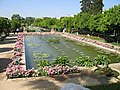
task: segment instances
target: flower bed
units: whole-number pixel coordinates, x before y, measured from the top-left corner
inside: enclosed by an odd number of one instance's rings
[[[19,32],[18,36],[14,49],[14,56],[10,59],[12,59],[12,61],[8,66],[6,70],[6,74],[7,78],[15,78],[30,77],[45,76],[56,75],[63,74],[76,73],[80,72],[80,71],[77,66],[71,66],[71,67],[67,65],[61,65],[57,64],[54,66],[49,66],[51,65],[47,66],[39,67],[38,69],[34,69],[34,68],[26,70],[26,69],[22,67],[22,62],[20,62],[24,59],[22,59],[23,53],[23,47],[24,43],[23,45],[24,41],[23,43],[24,35],[26,34],[20,33]]]

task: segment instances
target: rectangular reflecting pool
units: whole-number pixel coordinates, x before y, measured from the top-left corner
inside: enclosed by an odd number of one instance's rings
[[[43,35],[26,35],[25,38],[24,43],[25,41],[25,49],[26,61],[27,69],[32,68],[32,67],[37,68],[37,63],[36,63],[34,55],[37,53],[45,54],[49,56],[47,60],[51,61],[55,59],[59,56],[68,56],[71,61],[73,61],[78,57],[82,55],[94,57],[101,53],[97,48],[86,45],[83,45],[83,43],[77,42],[67,38],[60,35],[52,34],[47,34]],[[107,55],[109,59],[110,59],[112,63],[117,62],[116,56],[112,54],[109,54]],[[51,42],[49,41],[53,39],[56,39],[60,41],[57,43]]]

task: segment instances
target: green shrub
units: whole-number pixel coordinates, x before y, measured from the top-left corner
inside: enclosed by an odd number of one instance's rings
[[[109,67],[105,67],[101,68],[103,67],[99,67],[94,71],[100,75],[106,76],[109,77],[116,77],[116,79],[118,75],[119,77],[119,73],[117,71],[113,70]]]
[[[94,58],[94,62],[95,66],[102,65],[109,66],[107,65],[111,62],[110,61],[107,57],[106,55],[99,55]]]
[[[75,60],[76,65],[81,66],[91,67],[95,65],[94,64],[92,60],[89,56],[83,56],[76,58],[76,62]]]
[[[40,67],[49,66],[50,64],[48,60],[38,60],[37,62],[37,66]]]
[[[65,65],[69,65],[70,62],[67,56],[59,56],[61,57],[57,57],[55,61],[53,62],[54,64]]]

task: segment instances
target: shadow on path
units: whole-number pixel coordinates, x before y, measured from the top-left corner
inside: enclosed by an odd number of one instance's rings
[[[0,41],[0,44],[6,44],[15,43],[17,41],[9,41],[3,40],[5,41]]]
[[[13,50],[13,48],[0,48],[0,53],[1,53]]]
[[[76,74],[72,74],[60,75],[52,76],[48,77],[50,76],[43,77],[39,77],[36,79],[31,80],[30,78],[31,81],[27,81],[27,83],[22,86],[26,86],[31,87],[32,90],[34,89],[37,90],[35,89],[40,90],[58,90],[66,83],[72,83],[84,85],[87,86],[85,85],[89,86],[90,84],[90,86],[102,84],[108,84],[111,78],[109,78],[97,75],[96,73],[85,70],[82,70],[80,73]]]
[[[3,41],[0,41],[0,44],[6,44],[15,43],[17,38],[17,34],[10,34],[10,35],[6,37]]]
[[[43,78],[44,79],[40,78],[39,79],[30,81],[27,82],[29,83],[24,84],[23,87],[26,86],[28,86],[32,88],[29,90],[59,90],[60,87],[53,82],[51,80],[50,82],[48,78],[48,80]]]
[[[7,67],[8,64],[12,62],[13,61],[9,58],[0,58],[0,73],[4,72]]]

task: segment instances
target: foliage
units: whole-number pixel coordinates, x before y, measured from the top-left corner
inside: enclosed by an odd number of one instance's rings
[[[27,29],[27,32],[36,32],[36,30],[33,30]]]
[[[60,39],[54,38],[53,39],[49,39],[48,42],[56,43],[60,43]]]
[[[81,8],[82,12],[87,13],[91,13],[91,9],[93,9],[91,7],[92,3],[91,5],[91,0],[82,0],[80,1],[81,5]]]
[[[116,77],[116,79],[119,75],[119,73],[117,71],[113,70],[109,67],[105,67],[101,68],[103,67],[99,67],[94,71],[97,73],[104,76],[111,77]]]
[[[40,19],[42,18],[37,18],[34,23],[33,25],[42,27],[46,28],[50,28],[54,26],[57,21],[57,19],[56,18],[44,17],[45,18]]]
[[[0,17],[0,37],[3,32],[7,35],[8,34],[9,34],[11,26],[11,23],[9,19],[4,17]]]
[[[107,66],[109,66],[107,65],[111,62],[110,61],[105,55],[99,55],[97,56],[93,58],[92,58],[88,56],[81,56],[77,58],[76,59],[75,63],[77,64],[75,65],[82,66],[90,67],[95,66],[101,65],[105,66],[103,65]]]
[[[33,17],[26,17],[26,22],[27,26],[33,25],[31,24],[34,23],[35,19],[34,17]]]
[[[28,44],[28,46],[32,47],[39,46],[38,44],[30,43],[32,44]]]
[[[106,55],[99,55],[95,57],[94,60],[95,66],[102,65],[109,66],[107,65],[111,62],[110,61],[107,57]]]
[[[103,0],[91,0],[92,4],[91,6],[92,12],[94,15],[100,13],[102,13],[103,8],[104,4],[103,6]]]
[[[65,65],[69,65],[70,62],[67,56],[59,56],[61,57],[57,57],[53,63],[56,64]]]
[[[88,56],[83,56],[76,58],[76,62],[75,60],[76,65],[81,66],[91,67],[94,66],[93,60]]]
[[[96,14],[100,12],[101,14],[102,12],[102,10],[104,5],[103,4],[103,0],[82,0],[80,1],[81,5],[81,9],[83,13],[87,13],[95,15]]]
[[[37,60],[36,63],[37,61],[37,66],[40,67],[49,66],[50,64],[48,60]]]
[[[35,52],[34,54],[33,52],[33,58],[36,60],[45,60],[49,58],[51,56],[46,53]]]
[[[21,16],[18,14],[13,14],[11,18],[12,19],[11,26],[12,24],[12,29],[17,30],[15,29],[20,28],[21,24]]]

